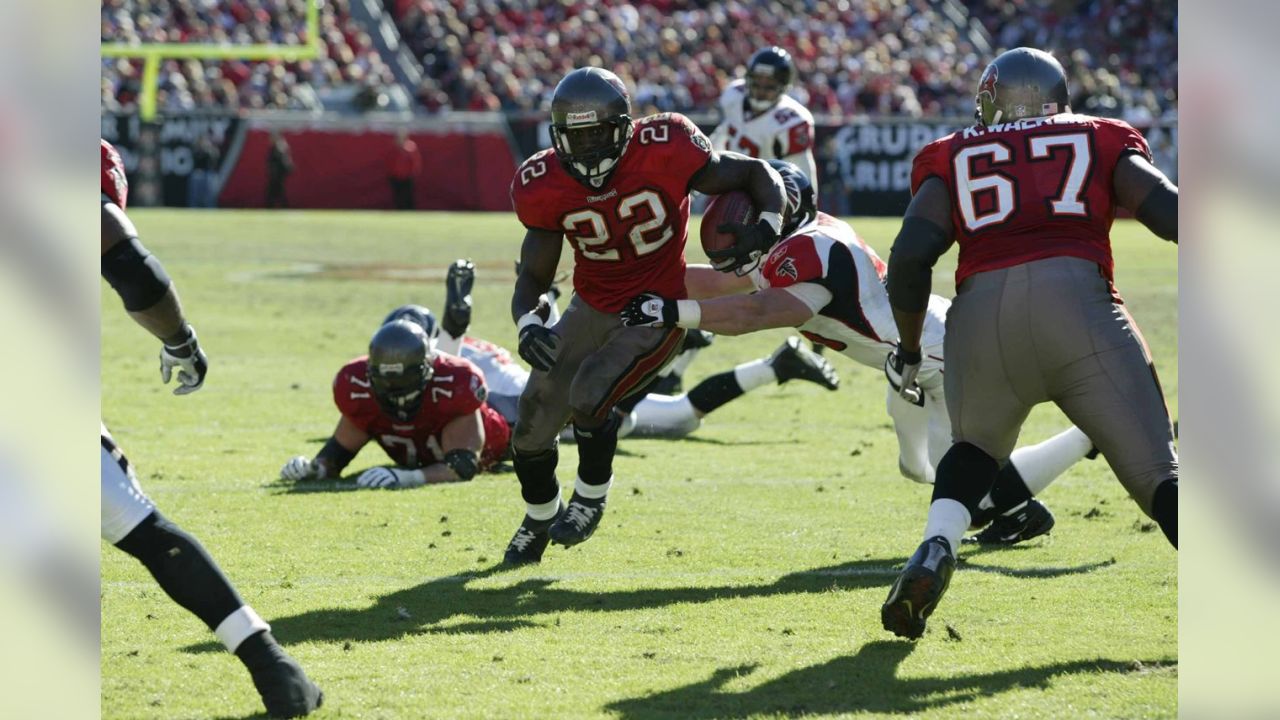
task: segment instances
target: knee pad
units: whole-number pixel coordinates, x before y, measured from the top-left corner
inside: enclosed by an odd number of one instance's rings
[[[976,514],[981,500],[990,490],[999,471],[999,463],[984,451],[971,443],[961,442],[953,445],[939,463],[935,476],[935,482],[932,500],[952,499],[964,504],[971,514]]]

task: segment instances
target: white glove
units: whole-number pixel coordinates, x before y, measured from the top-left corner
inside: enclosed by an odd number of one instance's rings
[[[924,402],[923,391],[916,382],[916,378],[921,368],[922,358],[920,351],[912,353],[904,351],[900,346],[887,355],[884,371],[890,385],[902,398],[915,405],[923,406]]]
[[[183,342],[175,346],[163,345],[160,356],[162,382],[166,384],[170,382],[174,367],[178,368],[178,385],[173,391],[175,395],[184,395],[194,392],[202,387],[208,368],[207,356],[199,346],[194,329],[187,325],[188,338]]]
[[[383,467],[374,467],[363,472],[357,479],[357,486],[364,488],[371,488],[396,489],[416,487],[425,484],[425,477],[422,471]]]
[[[318,469],[311,459],[305,456],[298,456],[293,458],[284,465],[280,472],[280,477],[287,481],[296,482],[316,479],[318,474]]]

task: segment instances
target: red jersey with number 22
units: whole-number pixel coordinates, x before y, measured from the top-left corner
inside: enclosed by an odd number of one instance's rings
[[[970,275],[1055,256],[1078,257],[1098,263],[1108,280],[1114,276],[1109,234],[1115,212],[1112,177],[1119,159],[1131,152],[1152,159],[1147,142],[1137,130],[1121,121],[1074,114],[1061,114],[957,131],[924,147],[915,158],[912,174],[912,194],[931,176],[945,181],[952,197],[954,236],[960,247],[956,286]]]
[[[480,410],[485,434],[485,441],[480,464],[483,470],[503,456],[510,438],[510,428],[502,417],[486,404],[487,388],[482,372],[468,360],[438,352],[433,364],[434,374],[424,390],[424,399],[420,411],[410,422],[402,423],[382,410],[373,394],[368,375],[368,357],[363,355],[347,363],[337,374],[333,383],[334,400],[342,415],[374,439],[398,466],[416,468],[442,461],[441,432],[448,423],[457,418]]]
[[[686,298],[684,253],[690,209],[689,182],[710,159],[712,152],[709,140],[690,120],[677,113],[662,113],[635,121],[632,137],[616,169],[602,188],[591,189],[571,177],[562,167],[553,148],[532,155],[519,168],[510,188],[514,209],[525,227],[563,234],[575,252],[574,291],[595,310],[616,313],[634,296],[650,290],[668,298]]]

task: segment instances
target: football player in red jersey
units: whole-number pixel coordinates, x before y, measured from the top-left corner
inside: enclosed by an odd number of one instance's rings
[[[1145,139],[1127,123],[1070,113],[1065,71],[1049,53],[1020,47],[1000,55],[983,73],[976,96],[978,125],[929,143],[915,158],[912,177],[913,198],[891,252],[887,282],[901,341],[885,366],[905,396],[915,397],[922,360],[921,343],[934,262],[954,243],[960,244],[956,297],[947,318],[945,390],[955,442],[940,462],[923,542],[892,587],[881,612],[884,628],[902,637],[919,638],[954,572],[956,544],[1016,442],[1019,430],[1034,405],[1051,400],[1092,439],[1126,489],[1176,548],[1178,463],[1172,426],[1147,346],[1114,287],[1109,232],[1117,206],[1129,210],[1158,236],[1177,243],[1177,188],[1153,165]]]
[[[141,561],[169,597],[205,622],[219,640],[245,664],[268,712],[274,717],[300,717],[322,705],[323,694],[271,635],[269,625],[243,600],[199,541],[160,513],[140,487],[131,464],[103,424],[101,432],[102,538]],[[177,370],[176,395],[185,395],[201,388],[207,371],[207,359],[185,317],[173,284],[159,261],[139,242],[137,231],[125,213],[128,189],[121,157],[105,139],[101,143],[101,274],[119,295],[131,317],[163,343],[160,358],[162,380],[167,383]]]
[[[782,240],[764,252],[744,255],[718,272],[709,266],[689,266],[686,281],[693,299],[676,301],[649,293],[635,297],[622,312],[625,324],[639,326],[678,326],[734,335],[777,327],[798,327],[809,340],[828,346],[861,364],[880,369],[899,338],[884,284],[886,265],[846,222],[816,211],[809,181],[794,164],[773,160],[788,190]],[[1055,524],[1051,512],[1032,497],[1090,452],[1092,444],[1078,428],[1071,428],[1035,446],[1019,448],[1005,466],[973,525],[992,525],[974,538],[979,542],[1011,544],[1047,533]],[[930,297],[924,333],[927,363],[917,379],[922,392],[910,402],[890,387],[886,404],[899,440],[899,468],[904,476],[921,483],[934,483],[935,467],[951,444],[951,429],[943,387],[944,355],[944,324],[950,302],[939,296]]]
[[[611,481],[619,421],[611,409],[625,397],[644,387],[680,350],[684,329],[624,328],[617,314],[632,296],[650,290],[675,298],[685,297],[683,256],[692,189],[713,195],[737,189],[748,192],[762,212],[757,224],[725,226],[744,247],[763,247],[777,240],[784,191],[777,173],[762,161],[713,151],[706,136],[683,115],[663,113],[632,121],[629,96],[620,79],[611,72],[589,66],[569,73],[554,89],[551,110],[552,148],[533,155],[520,166],[512,183],[513,206],[526,231],[521,251],[521,269],[512,298],[512,314],[519,330],[519,353],[534,369],[520,401],[512,444],[515,465],[527,511],[503,558],[510,565],[539,561],[549,540],[569,546],[587,540],[599,525]],[[546,326],[547,308],[539,299],[551,285],[565,239],[574,248],[574,296],[554,328]],[[572,418],[579,456],[574,493],[567,507],[560,501],[557,435]]]
[[[313,460],[301,455],[290,460],[280,472],[283,479],[295,481],[337,477],[368,442],[375,441],[395,463],[394,467],[373,467],[358,475],[357,485],[368,488],[411,488],[431,484],[466,481],[507,455],[511,430],[503,417],[486,403],[487,389],[483,373],[467,359],[436,351],[436,341],[416,322],[393,314],[373,335],[368,354],[350,361],[338,372],[333,383],[334,401],[342,415],[333,434]]]

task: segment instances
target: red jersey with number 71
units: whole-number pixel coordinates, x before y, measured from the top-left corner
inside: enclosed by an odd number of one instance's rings
[[[953,237],[960,247],[956,286],[970,275],[1055,256],[1076,257],[1097,262],[1108,279],[1114,277],[1109,231],[1114,218],[1113,175],[1118,161],[1128,153],[1137,153],[1150,160],[1152,155],[1143,136],[1126,122],[1074,114],[1062,114],[958,131],[924,146],[914,160],[912,175],[913,195],[929,177],[938,177],[948,186],[953,206]]]
[[[532,155],[518,169],[511,187],[513,207],[525,227],[563,234],[575,252],[574,291],[596,311],[618,313],[632,297],[651,290],[667,298],[686,298],[684,253],[690,209],[689,184],[695,174],[709,162],[712,152],[709,140],[690,120],[677,113],[662,113],[635,121],[632,136],[613,174],[601,188],[592,189],[572,178],[562,167],[553,148]]]

